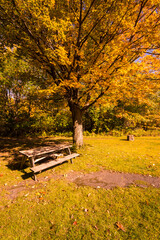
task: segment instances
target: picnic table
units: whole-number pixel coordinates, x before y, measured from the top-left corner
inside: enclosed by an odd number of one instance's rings
[[[33,173],[34,180],[36,180],[36,173],[41,172],[41,171],[60,164],[69,160],[70,160],[72,164],[72,159],[80,155],[77,153],[71,153],[71,149],[69,149],[73,146],[69,144],[56,144],[58,145],[49,146],[45,146],[31,149],[27,150],[19,151],[20,154],[24,155],[25,158],[24,159],[22,162],[23,165],[26,158],[28,158],[30,162],[31,167],[30,169]],[[63,156],[64,155],[60,152],[63,151],[65,150],[67,151],[67,155]],[[42,160],[49,158],[51,160],[41,162],[43,161]]]

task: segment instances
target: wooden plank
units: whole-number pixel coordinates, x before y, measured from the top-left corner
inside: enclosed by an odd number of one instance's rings
[[[62,158],[61,158],[54,160],[51,161],[46,163],[41,164],[37,166],[31,168],[31,172],[32,171],[35,173],[39,172],[43,170],[59,164],[69,160],[78,156],[80,155],[76,153],[74,153],[69,155],[68,155]]]
[[[22,154],[30,158],[30,157],[42,155],[42,154],[53,153],[53,152],[62,150],[68,148],[72,147],[72,145],[66,144],[57,144],[59,145],[48,146],[36,148],[28,150],[18,151]]]
[[[55,158],[61,154],[54,154],[50,153],[49,155],[48,153],[43,156],[35,159],[34,162],[34,163],[38,163],[37,162],[47,158],[50,157],[55,157]]]
[[[42,160],[48,157],[48,155],[45,156],[37,159],[35,159],[34,163],[38,163],[37,162]]]

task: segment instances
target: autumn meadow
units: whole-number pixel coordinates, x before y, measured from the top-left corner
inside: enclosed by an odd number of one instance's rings
[[[158,240],[160,235],[160,129],[160,0],[24,0],[0,0],[0,239],[22,240],[39,239],[75,240],[126,239]]]

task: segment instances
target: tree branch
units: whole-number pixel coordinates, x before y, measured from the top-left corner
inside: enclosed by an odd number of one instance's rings
[[[92,102],[85,105],[82,109],[82,111],[85,111],[86,110],[97,102],[99,98],[101,98],[109,88],[109,85],[105,90],[104,92],[101,88],[101,92],[97,98],[94,98],[96,99]]]
[[[96,0],[92,0],[92,1],[89,8],[88,9],[86,13],[86,14],[82,20],[81,24],[82,23],[83,25],[83,23],[87,17],[93,5]]]
[[[77,45],[79,48],[80,44],[80,37],[81,33],[82,19],[82,10],[83,4],[82,0],[80,0],[80,9],[79,22],[78,20],[79,24],[78,34],[77,41]]]
[[[149,0],[143,0],[141,4],[139,12],[136,20],[135,23],[134,27],[136,27],[137,24],[139,20],[140,16],[141,13],[145,5],[148,1]]]
[[[80,48],[82,48],[83,45],[87,40],[91,33],[102,19],[105,17],[105,13],[100,19],[97,19],[95,23],[88,33],[89,34],[85,34],[87,35],[81,40],[80,44]]]

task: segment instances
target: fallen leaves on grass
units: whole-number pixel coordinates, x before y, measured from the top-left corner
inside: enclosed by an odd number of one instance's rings
[[[44,199],[44,195],[47,193],[43,191],[39,191],[41,192],[37,192],[36,195],[38,196],[39,200],[43,200]]]
[[[121,231],[126,232],[124,227],[120,222],[116,222],[116,228],[117,226],[118,230],[123,230]]]
[[[98,228],[95,224],[94,228],[97,230],[98,230]]]

